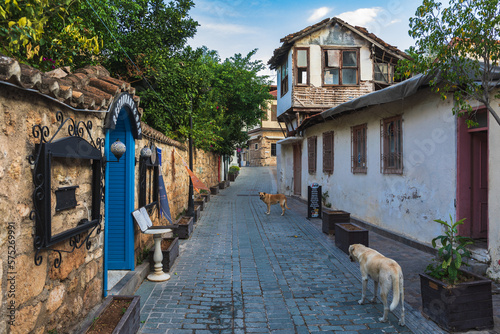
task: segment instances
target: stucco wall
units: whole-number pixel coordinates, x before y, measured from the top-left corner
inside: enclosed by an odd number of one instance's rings
[[[423,92],[406,100],[370,108],[306,129],[304,143],[309,136],[317,136],[317,173],[310,175],[307,169],[307,146],[303,144],[302,151],[302,197],[307,198],[307,186],[314,182],[322,184],[322,190],[329,193],[329,202],[336,208],[351,212],[352,216],[426,244],[430,244],[431,239],[441,232],[441,227],[433,219],[444,219],[455,212],[454,206],[456,183],[456,146],[455,119],[451,113],[450,102],[440,100],[438,96]],[[392,175],[382,174],[380,168],[380,120],[398,114],[403,114],[403,146],[404,168],[403,175]],[[367,174],[352,174],[351,169],[351,127],[367,122]],[[293,192],[293,183],[289,182],[293,167],[291,144],[281,148],[281,162],[278,174],[281,182],[279,190]],[[322,174],[322,132],[334,130],[334,173],[330,176]]]
[[[491,277],[500,280],[500,205],[497,204],[500,203],[500,173],[498,173],[498,167],[500,163],[500,150],[498,149],[500,146],[500,127],[491,115],[489,115],[489,153],[489,162],[488,207],[489,212],[488,221],[489,225],[488,238],[488,246],[490,255],[492,262],[487,273]],[[500,108],[497,103],[492,103],[493,108],[496,110],[497,114],[500,114]]]

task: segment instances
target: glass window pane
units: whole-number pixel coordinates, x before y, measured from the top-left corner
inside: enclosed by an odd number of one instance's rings
[[[357,84],[357,70],[355,69],[343,69],[342,72],[342,84],[346,85],[347,84]]]
[[[357,66],[357,52],[355,51],[344,51],[343,53],[343,57],[342,61],[343,67],[348,66]]]
[[[388,64],[384,63],[376,63],[374,67],[375,71],[374,76],[375,81],[389,82]]]
[[[330,85],[328,84],[337,85],[339,84],[339,70],[337,69],[326,69],[324,75],[324,84]]]
[[[339,50],[328,50],[325,52],[326,58],[326,66],[329,67],[339,67],[340,65],[340,54]]]
[[[298,77],[297,79],[299,84],[307,84],[307,70],[305,69],[298,69]]]
[[[297,50],[297,66],[300,67],[307,67],[307,50]]]

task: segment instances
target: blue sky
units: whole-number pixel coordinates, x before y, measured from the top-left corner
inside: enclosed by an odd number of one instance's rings
[[[255,48],[259,49],[254,59],[261,59],[266,64],[273,54],[273,50],[281,46],[280,39],[291,33],[299,31],[326,18],[339,17],[352,25],[363,26],[386,42],[403,50],[413,44],[413,39],[408,36],[409,24],[409,18],[413,16],[417,7],[421,4],[423,0],[381,0],[361,1],[353,0],[347,1],[263,0],[194,0],[195,6],[190,13],[191,17],[199,22],[200,26],[195,37],[187,42],[193,47],[206,46],[210,49],[218,51],[222,59],[228,58],[236,53],[246,54]],[[268,70],[265,74],[276,75]]]

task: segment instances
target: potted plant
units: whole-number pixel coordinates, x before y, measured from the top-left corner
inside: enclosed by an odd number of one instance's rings
[[[161,242],[161,250],[163,254],[163,258],[162,262],[163,266],[163,272],[169,272],[175,262],[175,261],[179,254],[179,237],[173,238],[163,238]],[[149,256],[150,270],[154,272],[154,263],[153,259],[154,253],[153,249],[149,251]]]
[[[240,167],[236,166],[231,166],[228,171],[229,181],[233,181],[234,182],[239,173]]]
[[[433,221],[445,226],[445,234],[438,236],[432,240],[432,246],[438,250],[436,261],[427,266],[425,273],[420,274],[421,284],[422,310],[423,314],[435,322],[441,327],[448,331],[465,331],[471,329],[486,329],[494,327],[491,285],[490,280],[462,269],[465,260],[469,258],[471,254],[467,246],[473,243],[472,239],[458,235],[458,225],[463,224],[464,219],[454,222],[450,214],[450,223],[439,219]]]
[[[368,234],[368,230],[362,228],[355,224],[351,223],[336,223],[335,226],[335,245],[348,255],[349,253],[349,246],[352,244],[362,244],[368,247],[369,245]]]
[[[99,308],[93,318],[93,321],[88,323],[81,331],[82,334],[94,334],[119,333],[123,334],[128,333],[135,333],[139,330],[140,320],[140,296],[127,296],[111,295],[106,297],[103,303]]]

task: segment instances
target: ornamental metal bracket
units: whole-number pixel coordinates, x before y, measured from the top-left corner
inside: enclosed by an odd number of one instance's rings
[[[64,119],[62,111],[57,111],[56,118],[60,125],[52,137],[47,126],[35,125],[32,130],[34,138],[39,139],[39,143],[35,144],[34,154],[29,156],[28,160],[32,167],[34,188],[32,196],[34,208],[30,214],[30,219],[35,222],[35,230],[34,247],[36,251],[34,261],[36,265],[41,265],[43,259],[40,253],[44,251],[54,251],[57,255],[54,261],[54,267],[58,268],[62,261],[62,253],[71,253],[85,245],[88,251],[91,246],[90,237],[94,231],[100,235],[101,229],[102,216],[100,212],[103,195],[104,182],[103,173],[104,162],[103,158],[104,138],[98,138],[94,141],[91,134],[92,122],[76,122],[70,118]],[[52,234],[51,189],[51,168],[54,158],[65,160],[73,159],[90,160],[92,172],[92,184],[91,198],[92,207],[89,219],[82,219],[72,227],[54,235]],[[66,125],[69,136],[58,139],[54,139]],[[64,250],[55,246],[65,241],[69,241],[70,250]],[[86,236],[82,239],[83,232],[87,232]],[[88,136],[88,141],[83,138]]]

